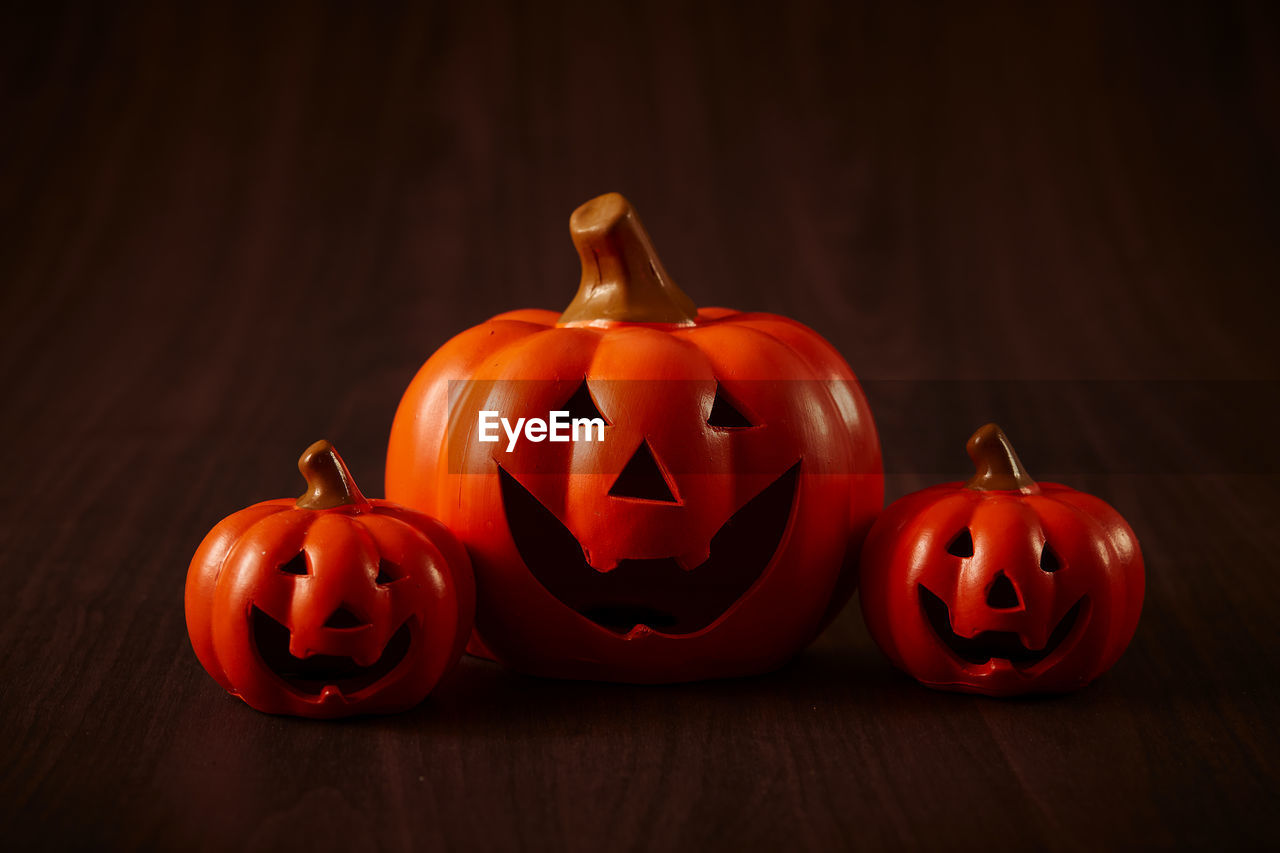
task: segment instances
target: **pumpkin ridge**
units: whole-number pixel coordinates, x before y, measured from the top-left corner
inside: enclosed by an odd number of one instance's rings
[[[799,361],[808,371],[810,375],[805,377],[792,377],[801,380],[817,379],[819,374],[811,360],[785,340],[764,330],[754,326],[734,321],[729,323],[720,324],[723,329],[732,329],[734,334],[747,333],[747,335],[758,335],[763,337],[789,356]],[[704,348],[695,343],[697,329],[691,329],[674,332],[672,337],[683,338],[698,348],[700,352],[704,352]],[[748,378],[741,381],[754,381]]]
[[[436,577],[428,579],[428,585],[436,590],[452,587],[460,602],[458,612],[448,611],[436,617],[452,619],[448,633],[458,635],[458,627],[464,620],[473,621],[476,595],[470,557],[464,545],[456,539],[436,541],[435,537],[443,533],[452,538],[452,532],[435,518],[394,502],[377,500],[373,517],[407,527],[422,545],[428,546],[433,559],[429,569]],[[455,666],[465,648],[472,632],[468,631],[459,636],[452,653]],[[456,566],[466,566],[466,572],[458,572]],[[451,669],[451,665],[446,665],[440,677]],[[446,553],[445,544],[455,545]],[[427,525],[436,529],[430,530],[421,525]],[[427,629],[426,625],[419,625],[419,629]]]
[[[1052,545],[1043,513],[1036,507],[1041,504],[1049,504],[1066,509],[1072,522],[1079,525],[1091,541],[1103,543],[1106,550],[1110,565],[1120,565],[1124,558],[1109,534],[1107,525],[1098,517],[1073,501],[1060,499],[1071,494],[1087,496],[1109,507],[1094,495],[1065,488],[1064,492],[1054,495],[1037,494],[1026,496],[1026,503],[1033,509],[1048,543]],[[1101,613],[1104,609],[1108,612],[1107,635],[1111,635],[1123,621],[1122,615],[1127,611],[1127,601],[1120,601],[1119,606],[1108,606],[1106,601],[1095,601],[1091,599],[1089,618],[1091,622],[1101,620]],[[1121,588],[1126,598],[1130,590],[1124,584]],[[1061,555],[1064,551],[1059,544],[1055,549]],[[1059,535],[1052,537],[1056,540],[1062,539]]]
[[[505,341],[489,352],[467,373],[471,378],[464,380],[470,382],[493,382],[524,381],[510,374],[522,372],[526,361],[555,363],[563,348],[559,343],[563,338],[545,334],[552,332],[575,334],[590,343],[590,352],[586,355],[583,379],[590,375],[591,369],[607,328],[586,326],[574,327],[545,326],[533,329],[529,333]],[[450,471],[450,440],[446,434],[446,440],[440,443],[438,462],[439,470]],[[502,376],[480,379],[475,376],[479,367],[497,365],[503,368]],[[475,423],[468,420],[465,442],[468,447],[474,440]],[[569,376],[560,376],[552,378],[534,379],[529,381],[555,381],[574,378]],[[461,483],[455,479],[456,489],[461,489]],[[562,514],[565,508],[560,506],[559,510]],[[516,348],[527,348],[523,352]]]
[[[793,346],[790,342],[755,325],[744,322],[735,321],[727,324],[725,328],[733,328],[736,332],[743,332],[762,336],[772,342],[808,369],[809,375],[800,380],[821,384],[823,398],[827,404],[827,410],[835,414],[842,424],[848,426],[840,406],[836,399],[829,382],[824,379],[822,373],[807,354]],[[857,450],[851,444],[849,449],[850,463],[857,455]],[[676,334],[692,339],[694,330]],[[846,369],[847,378],[852,379],[852,371]],[[806,326],[795,324],[814,335]]]
[[[362,514],[347,516],[344,520],[348,522],[346,526],[360,543],[362,555],[365,559],[366,568],[372,565],[375,574],[382,557],[380,544],[374,532],[369,529],[365,522],[367,516],[373,513],[360,513]]]
[[[816,376],[824,372],[822,368],[834,365],[839,367],[844,379],[856,379],[855,375],[839,351],[809,326],[787,317],[763,312],[754,312],[737,315],[733,320],[734,324],[755,330],[770,337],[798,355],[809,366]],[[789,341],[763,326],[767,325],[778,324],[794,328],[821,348],[826,349],[826,354],[833,358],[826,364],[815,364],[811,356],[796,347]]]
[[[684,353],[704,357],[702,348],[688,340],[686,336],[678,333],[691,330],[695,327],[690,327],[676,331],[654,327],[648,324],[622,324],[611,327],[571,327],[575,328],[589,328],[597,335],[597,341],[588,361],[587,377],[594,377],[608,381],[618,381],[617,377],[605,377],[598,375],[598,357],[606,336],[614,335],[614,342],[621,335],[629,336],[636,346],[649,346],[658,341],[662,341],[662,345],[673,344],[681,348]],[[705,366],[709,374],[715,373],[708,362]]]
[[[278,499],[259,502],[225,519],[208,533],[198,548],[193,562],[203,566],[201,571],[189,574],[184,589],[184,608],[190,640],[198,658],[218,683],[229,689],[230,682],[214,643],[214,624],[208,602],[214,598],[231,554],[250,531],[259,523],[283,510],[292,508],[293,499]],[[206,547],[220,549],[209,555],[204,552]],[[215,561],[213,572],[207,571],[211,561]],[[216,674],[210,664],[217,666]]]
[[[521,367],[521,359],[531,357],[532,353],[512,352],[518,347],[530,347],[541,346],[544,342],[555,351],[547,354],[535,353],[540,356],[547,355],[556,355],[563,347],[558,344],[563,338],[547,335],[552,332],[568,332],[580,335],[593,341],[592,357],[607,329],[598,327],[573,327],[565,328],[553,326],[536,327],[528,333],[505,341],[485,355],[483,359],[477,362],[476,367],[483,367],[498,364],[505,367],[503,375],[497,378],[492,377],[478,378],[474,375],[476,370],[469,371],[470,379],[465,381],[511,381],[510,373],[517,368],[512,367],[513,360]]]
[[[475,374],[489,365],[505,363],[509,356],[508,350],[518,345],[527,346],[531,340],[557,328],[553,326],[543,326],[518,320],[503,320],[500,316],[456,335],[440,349],[451,348],[454,343],[465,336],[472,335],[479,339],[474,356],[455,368],[457,374],[467,378],[459,381],[485,381],[475,379]],[[426,383],[426,388],[417,394],[413,420],[418,420],[425,402],[431,398],[431,389],[439,388],[446,411],[450,405],[449,378],[437,374]],[[434,466],[437,471],[450,472],[449,417],[443,419],[443,440],[439,441]],[[491,324],[498,326],[525,326],[521,333],[500,341],[490,342],[493,330],[487,335],[478,334]],[[454,481],[454,492],[447,494],[443,488],[433,494],[433,510],[462,487],[459,481]],[[410,387],[432,366],[433,355],[419,370]],[[401,419],[399,409],[409,397],[408,392],[397,408],[396,423]]]
[[[409,531],[419,544],[428,547],[434,560],[443,565],[449,563],[443,553],[430,538],[427,533],[406,519],[401,517],[397,514],[376,511],[368,515],[378,519],[378,523],[383,523]],[[368,517],[360,519],[361,525],[368,534],[373,536],[373,531],[368,529]]]
[[[260,548],[257,538],[265,536],[268,541],[275,541],[281,533],[292,532],[288,529],[295,523],[289,516],[291,511],[297,509],[294,499],[281,499],[289,503],[281,508],[282,512],[275,512],[264,515],[244,530],[224,557],[223,566],[230,562],[233,555],[247,542],[253,543],[249,547]],[[298,547],[301,549],[313,519],[303,519],[300,523],[302,530]],[[274,528],[278,526],[282,529],[278,533]],[[301,512],[314,512],[304,510]]]
[[[945,549],[948,542],[960,526],[967,527],[971,525],[979,504],[970,493],[959,492],[925,500],[899,532],[901,543],[899,547],[912,547],[925,534],[939,533],[938,548]],[[957,572],[954,586],[958,589],[962,576]],[[943,529],[938,519],[946,519],[948,525]],[[948,589],[948,593],[954,595],[955,589]]]
[[[230,558],[240,544],[248,538],[260,525],[277,516],[282,512],[296,508],[294,498],[267,500],[251,506],[240,512],[247,512],[261,507],[274,509],[249,521],[244,527],[234,531],[234,535],[218,560],[217,570],[209,586],[210,590],[215,589]]]
[[[495,315],[485,321],[483,325],[506,322],[526,324],[542,327],[554,328],[559,316],[557,312],[544,309],[530,308],[508,310]],[[543,319],[534,319],[531,315],[541,315]]]
[[[1047,495],[1043,494],[1029,496],[1029,502],[1033,507],[1042,501],[1062,507],[1069,511],[1073,520],[1082,525],[1090,534],[1093,538],[1104,542],[1112,558],[1118,561],[1122,557],[1111,538],[1107,533],[1107,527],[1095,515],[1073,501],[1059,499],[1064,495]],[[1037,515],[1043,522],[1043,517],[1037,510]]]

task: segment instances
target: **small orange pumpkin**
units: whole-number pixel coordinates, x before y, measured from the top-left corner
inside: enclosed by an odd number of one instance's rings
[[[990,423],[973,434],[966,447],[978,470],[969,481],[938,485],[907,496],[892,504],[874,525],[863,550],[861,603],[870,634],[893,663],[929,687],[997,696],[1065,692],[1087,684],[1115,664],[1136,631],[1143,602],[1144,565],[1137,539],[1125,520],[1103,500],[1059,484],[1033,481],[1001,429]]]
[[[260,711],[319,718],[400,711],[419,703],[460,658],[473,621],[474,584],[467,552],[442,523],[387,501],[366,499],[356,487],[343,460],[328,441],[310,446],[298,462],[309,488],[301,498],[261,502],[224,519],[209,533],[192,559],[184,595],[190,640],[202,665],[223,687]]]

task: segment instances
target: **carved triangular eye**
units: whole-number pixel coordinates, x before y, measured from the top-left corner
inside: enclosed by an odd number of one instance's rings
[[[1040,560],[1040,566],[1042,570],[1048,573],[1052,573],[1058,571],[1061,567],[1061,563],[1055,551],[1046,542],[1043,547]]]
[[[280,570],[286,573],[297,575],[305,575],[309,574],[308,566],[304,552],[300,552],[287,562],[280,566]]]
[[[730,402],[719,385],[717,385],[715,396],[707,422],[710,426],[722,429],[740,429],[755,426],[743,413]]]
[[[593,419],[598,418],[604,421],[606,425],[610,423],[599,410],[591,395],[585,378],[562,408],[569,413],[570,419]]]
[[[399,566],[384,558],[379,561],[378,573],[375,580],[376,584],[384,586],[398,580],[403,577],[403,573]]]
[[[974,544],[970,530],[966,527],[956,535],[948,545],[946,551],[956,557],[966,558],[974,556]]]

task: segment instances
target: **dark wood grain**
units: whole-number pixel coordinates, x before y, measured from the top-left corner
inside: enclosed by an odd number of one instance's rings
[[[4,389],[0,620],[0,826],[6,847],[688,850],[751,848],[1248,846],[1277,841],[1280,560],[1276,557],[1276,313],[1280,266],[1280,31],[1270,4],[789,4],[760,8],[513,4],[290,4],[234,9],[222,4],[11,4],[0,27],[0,372]],[[323,724],[261,716],[225,694],[201,670],[186,640],[180,597],[187,561],[207,528],[239,506],[300,491],[291,460],[321,435],[337,443],[368,492],[377,493],[390,416],[415,367],[450,335],[503,309],[565,306],[577,280],[566,216],[583,199],[616,188],[638,204],[671,273],[698,302],[787,313],[826,334],[866,379],[885,445],[890,497],[965,472],[962,442],[974,425],[1001,419],[1033,472],[1058,471],[1117,506],[1140,535],[1149,567],[1147,607],[1133,647],[1109,675],[1072,697],[1004,702],[927,692],[892,670],[868,639],[855,605],[792,666],[758,679],[654,688],[536,681],[470,658],[421,708],[394,718]]]

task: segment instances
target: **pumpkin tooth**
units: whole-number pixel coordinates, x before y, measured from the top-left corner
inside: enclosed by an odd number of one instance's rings
[[[625,639],[630,640],[651,635],[656,633],[653,628],[645,624],[636,624],[633,628],[624,635]]]
[[[619,563],[619,559],[616,553],[609,553],[594,559],[590,551],[584,547],[583,552],[584,558],[588,566],[598,572],[605,573],[616,569]]]
[[[680,567],[686,571],[691,571],[697,568],[710,559],[710,544],[708,541],[706,544],[698,548],[683,554],[677,555],[673,558]]]
[[[321,703],[332,703],[345,702],[345,697],[339,687],[335,685],[326,685],[322,690],[320,697]]]

